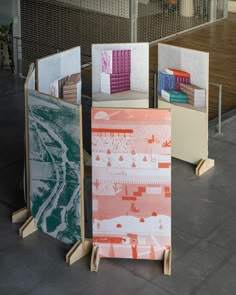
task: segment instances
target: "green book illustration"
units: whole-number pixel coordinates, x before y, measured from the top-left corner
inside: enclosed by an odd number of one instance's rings
[[[163,98],[169,102],[184,103],[188,103],[189,98],[188,97],[186,94],[180,91],[170,90],[162,90],[161,95]]]

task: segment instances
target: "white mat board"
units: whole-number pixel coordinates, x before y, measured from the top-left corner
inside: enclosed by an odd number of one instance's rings
[[[81,73],[81,52],[80,47],[76,47],[71,49],[55,54],[37,60],[38,87],[38,91],[46,94],[50,94],[50,83],[54,81],[59,78],[76,73]]]

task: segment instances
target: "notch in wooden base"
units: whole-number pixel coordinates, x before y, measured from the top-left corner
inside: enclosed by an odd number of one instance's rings
[[[29,217],[25,223],[20,227],[19,231],[19,235],[23,238],[27,237],[29,235],[38,230],[34,219],[31,215],[31,217]]]
[[[87,255],[91,252],[92,248],[92,241],[88,240],[83,241],[85,242],[78,241],[70,250],[66,255],[65,259],[67,264],[71,265],[82,258],[83,257]]]
[[[21,223],[26,221],[28,217],[29,214],[27,208],[25,207],[23,208],[22,208],[18,210],[13,213],[12,214],[12,223]]]
[[[197,166],[195,172],[196,175],[199,176],[200,176],[206,172],[213,167],[214,167],[215,161],[212,159],[204,159],[206,160],[201,160]]]
[[[95,246],[93,246],[92,254],[91,258],[90,269],[91,272],[97,272],[98,270],[100,259],[99,251],[99,247]]]
[[[167,248],[166,250],[165,248],[164,255],[164,275],[169,275],[169,276],[171,275],[171,271],[172,257],[172,252],[171,248]]]

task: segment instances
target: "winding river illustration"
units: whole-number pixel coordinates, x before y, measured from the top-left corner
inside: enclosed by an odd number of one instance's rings
[[[29,140],[30,195],[32,216],[34,217],[39,229],[53,237],[67,244],[72,244],[81,239],[81,230],[80,226],[81,222],[80,196],[81,192],[80,187],[80,110],[79,106],[66,103],[61,100],[32,91],[28,93],[28,118]]]

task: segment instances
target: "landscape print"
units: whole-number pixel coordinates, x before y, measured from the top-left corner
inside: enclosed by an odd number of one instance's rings
[[[112,257],[142,259],[163,259],[163,251],[171,246],[171,115],[169,110],[92,108],[92,174],[93,216],[93,245],[99,247],[99,253],[101,257]]]
[[[53,237],[67,244],[72,244],[81,239],[81,211],[80,150],[80,108],[79,106],[66,103],[61,100],[33,91],[29,91],[28,96],[28,119],[29,145],[30,195],[32,216],[34,217],[38,228]]]

